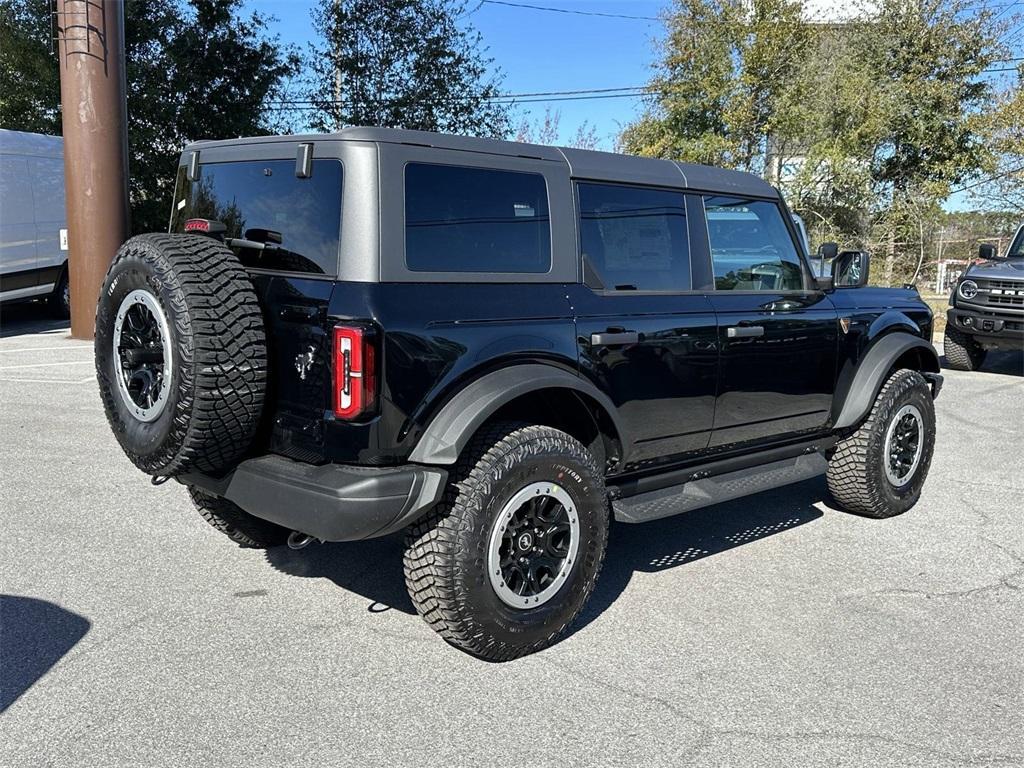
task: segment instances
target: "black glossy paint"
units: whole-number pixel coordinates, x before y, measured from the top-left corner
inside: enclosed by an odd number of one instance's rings
[[[823,430],[827,427],[835,382],[837,351],[837,311],[824,292],[788,292],[784,293],[719,291],[708,296],[718,318],[718,339],[721,350],[718,396],[715,412],[713,446],[721,447]],[[762,332],[760,336],[729,338],[729,328]]]
[[[670,462],[708,447],[714,417],[718,359],[716,319],[708,298],[699,294],[659,294],[628,292],[595,292],[584,286],[570,286],[569,293],[576,319],[580,372],[606,393],[617,407],[631,447],[630,463],[644,465]],[[609,332],[637,332],[638,343],[605,345],[592,343],[592,334]]]
[[[930,339],[932,314],[914,291],[869,288],[785,294],[720,292],[673,294],[595,291],[580,284],[372,284],[253,274],[268,323],[272,376],[264,434],[255,452],[269,451],[305,461],[388,465],[404,462],[436,411],[471,379],[517,361],[553,365],[587,378],[617,406],[629,460],[619,471],[645,470],[692,461],[707,449],[726,455],[804,435],[827,433],[859,361],[878,338],[897,330]],[[378,413],[356,423],[336,421],[330,411],[330,328],[338,322],[371,321],[379,332],[381,370]],[[637,331],[636,344],[592,344],[591,335],[608,331]],[[765,327],[763,338],[729,339],[726,329],[746,323]],[[312,350],[315,361],[302,379],[295,358]]]

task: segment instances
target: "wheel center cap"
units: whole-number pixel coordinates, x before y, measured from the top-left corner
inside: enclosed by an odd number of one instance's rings
[[[533,546],[534,538],[530,532],[524,532],[519,536],[517,544],[520,550],[524,551],[529,549]]]

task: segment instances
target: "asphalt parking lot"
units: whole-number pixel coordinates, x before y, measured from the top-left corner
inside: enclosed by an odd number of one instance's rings
[[[919,506],[900,518],[877,522],[831,510],[820,479],[640,527],[616,526],[597,593],[571,637],[545,652],[501,666],[478,661],[445,645],[417,616],[404,592],[399,539],[315,546],[300,552],[239,550],[202,521],[177,483],[153,486],[126,461],[106,425],[93,378],[91,345],[68,339],[66,325],[40,320],[38,312],[16,307],[2,317],[0,351],[0,766],[18,766],[553,765],[891,766],[1024,765],[1024,383],[1021,354],[992,355],[981,373],[948,372],[938,407],[938,440],[931,475]]]

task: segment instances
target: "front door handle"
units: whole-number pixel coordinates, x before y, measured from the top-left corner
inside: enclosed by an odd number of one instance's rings
[[[639,342],[639,333],[636,331],[607,331],[609,332],[595,333],[591,334],[591,344],[595,346],[605,346],[634,344]]]
[[[765,330],[763,326],[735,326],[726,328],[727,338],[747,338],[760,337],[764,336]]]

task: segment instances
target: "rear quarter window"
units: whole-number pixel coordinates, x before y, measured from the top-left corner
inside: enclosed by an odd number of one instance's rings
[[[446,272],[547,273],[551,266],[551,233],[546,184],[542,174],[460,166],[408,163],[405,169],[405,254],[407,269],[418,272]]]
[[[224,223],[227,228],[226,238],[241,239],[263,243],[265,248],[232,246],[242,263],[250,268],[336,276],[338,269],[343,171],[340,161],[331,159],[314,159],[310,178],[295,177],[295,164],[293,160],[279,160],[212,163],[200,165],[200,178],[190,183],[180,174],[171,231],[183,232],[185,222],[192,218],[213,219]]]

